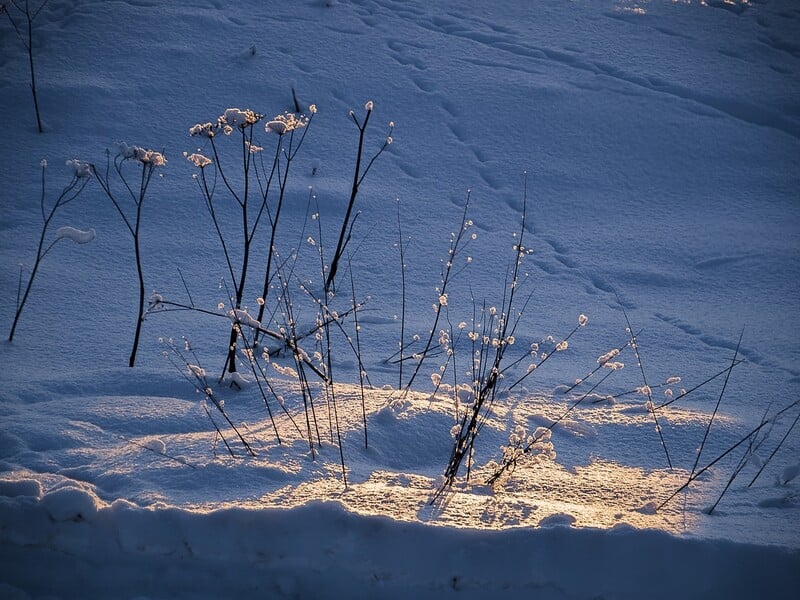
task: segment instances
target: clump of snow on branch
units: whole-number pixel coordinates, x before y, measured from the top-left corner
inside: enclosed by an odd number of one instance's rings
[[[64,239],[68,239],[78,244],[85,244],[90,242],[96,238],[95,229],[82,230],[69,226],[65,226],[58,229],[55,233],[56,240]]]
[[[261,329],[262,325],[259,321],[254,318],[244,309],[234,309],[229,311],[228,312],[228,316],[232,322],[232,323],[237,324],[245,325],[254,329]]]

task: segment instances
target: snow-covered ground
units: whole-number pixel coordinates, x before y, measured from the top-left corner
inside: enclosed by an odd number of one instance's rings
[[[0,596],[10,598],[237,598],[249,592],[268,597],[529,597],[554,598],[797,597],[800,589],[800,395],[800,43],[800,7],[790,0],[495,2],[360,0],[277,2],[50,0],[33,22],[34,57],[44,133],[37,134],[25,48],[5,15],[0,15],[0,102],[10,149],[0,166],[0,323],[11,330],[19,287],[27,282],[42,228],[41,189],[45,173],[45,213],[85,160],[105,175],[106,153],[123,142],[163,153],[142,206],[140,243],[147,298],[162,304],[145,319],[135,368],[127,367],[136,321],[138,289],[132,237],[95,176],[78,197],[55,213],[44,244],[59,240],[43,258],[12,342],[0,342]],[[329,265],[351,190],[359,123],[373,102],[365,138],[367,160],[392,138],[363,181],[355,207],[359,214],[330,306],[342,312],[358,300],[358,347],[368,381],[360,385],[353,315],[331,330],[335,402],[313,373],[309,385],[315,413],[307,412],[290,351],[272,358],[258,382],[242,362],[243,389],[219,383],[228,339],[229,272],[187,152],[214,157],[209,140],[188,131],[236,107],[265,114],[255,129],[268,164],[278,137],[262,124],[296,106],[313,118],[291,169],[275,245],[304,332],[317,317],[309,294],[321,295],[319,248]],[[517,310],[529,298],[507,350],[505,376],[477,437],[468,481],[465,461],[453,486],[438,496],[454,442],[451,431],[473,398],[451,386],[470,382],[471,335],[503,302],[526,210]],[[265,219],[256,235],[243,309],[256,313],[271,230]],[[509,448],[539,428],[553,430],[528,458],[493,486],[487,484]],[[236,205],[219,177],[214,198],[234,258],[241,258]],[[468,198],[468,227],[443,299],[442,274]],[[250,457],[212,400],[193,384],[203,368],[213,394],[256,455]],[[410,390],[399,389],[409,382],[440,305],[433,346]],[[620,346],[621,370],[599,368],[598,357]],[[310,336],[301,342],[312,364],[328,351]],[[241,149],[220,131],[215,141],[227,161]],[[577,326],[568,344],[515,386],[522,377]],[[125,167],[137,191],[142,166],[132,159]],[[284,322],[279,312],[261,322],[275,332]],[[406,344],[402,372],[396,356],[402,328]],[[629,347],[628,326],[636,333],[640,362]],[[133,207],[110,171],[125,211]],[[299,248],[295,278],[285,262]],[[175,311],[167,302],[190,304],[201,310]],[[229,161],[232,188],[243,183]]]

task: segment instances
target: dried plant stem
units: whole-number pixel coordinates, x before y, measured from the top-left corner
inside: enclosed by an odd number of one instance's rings
[[[759,477],[766,467],[771,461],[782,446],[800,419],[800,412],[798,414],[778,444],[767,459],[763,464],[750,482],[747,487],[751,487]]]
[[[731,474],[724,488],[717,499],[707,512],[710,516],[716,508],[721,501],[733,482],[738,476],[747,464],[749,459],[757,450],[765,440],[769,430],[760,440],[756,441],[757,435],[751,436],[746,450],[736,467]],[[762,424],[766,422],[769,409],[769,405],[761,419]]]
[[[471,191],[468,190],[458,233],[452,236],[448,253],[448,257],[443,270],[441,281],[441,286],[439,292],[440,298],[446,296],[454,262],[456,257],[466,244],[465,234],[467,229],[467,217],[470,203]],[[426,358],[433,345],[434,338],[438,329],[438,326],[442,311],[440,303],[436,307],[436,315],[423,349],[419,354],[419,358],[412,374],[405,386],[400,385],[402,389],[409,390],[419,373]]]
[[[627,314],[627,312],[618,295],[617,301],[623,313],[626,323],[628,331],[631,337],[630,344],[635,354],[642,378],[644,388],[648,401],[648,408],[656,426],[660,442],[665,454],[668,466],[671,470],[673,467],[667,446],[663,436],[663,432],[657,416],[655,412],[649,385],[648,384],[633,328]]]
[[[683,398],[717,378],[723,375],[727,375],[734,367],[744,362],[744,359],[738,359],[729,366],[695,386],[684,392],[659,405],[654,407],[655,411],[666,407]],[[613,396],[616,398],[628,394],[635,393],[635,390]]]
[[[403,352],[405,345],[406,304],[407,293],[406,280],[405,247],[402,229],[402,224],[399,199],[397,205],[398,246],[400,262],[401,304],[400,327],[399,358],[399,378],[398,389],[402,389],[403,385]]]
[[[352,231],[353,220],[351,218],[352,213],[359,191],[360,186],[376,160],[385,150],[391,142],[391,133],[394,125],[390,126],[385,142],[362,170],[362,165],[364,149],[364,143],[367,126],[373,111],[371,102],[367,102],[366,111],[363,121],[359,121],[354,112],[349,113],[359,131],[359,136],[356,156],[356,160],[350,194],[346,211],[341,227],[337,244],[329,269],[325,285],[326,290],[334,290],[336,277],[339,263],[342,258],[349,237],[348,232]]]
[[[360,338],[360,329],[358,317],[358,310],[356,310],[356,294],[353,271],[349,255],[347,260],[350,264],[351,297],[353,310],[356,346],[355,351],[358,362],[359,374],[359,379],[362,413],[365,443],[365,448],[368,448],[368,432],[364,383],[366,375],[366,371],[362,361],[362,356]]]
[[[737,359],[744,330],[740,334],[732,360],[731,365],[727,371],[726,376],[715,406],[704,432],[703,438],[699,447],[691,473],[693,475],[697,467],[714,420],[718,411],[729,380],[730,373]]]
[[[105,172],[99,171],[95,165],[91,165],[92,172],[103,190],[110,200],[123,221],[133,241],[138,290],[137,316],[133,343],[128,362],[129,367],[134,367],[143,323],[146,315],[145,304],[145,289],[140,241],[140,229],[143,204],[150,184],[156,169],[160,165],[154,162],[147,162],[135,160],[141,166],[138,189],[134,189],[130,184],[124,172],[124,165],[133,158],[119,154],[111,160],[108,151]],[[110,176],[110,167],[112,163],[116,175],[133,203],[134,209],[134,214],[131,218],[122,205],[121,200],[112,188],[112,180]]]
[[[262,211],[265,207],[268,212],[271,227],[269,245],[267,249],[267,261],[264,276],[264,282],[261,297],[264,301],[260,306],[258,313],[257,320],[262,320],[269,292],[269,287],[272,280],[272,266],[274,257],[277,253],[276,242],[279,221],[287,187],[291,165],[296,155],[299,151],[304,141],[314,114],[312,113],[303,129],[298,144],[294,145],[295,130],[291,130],[288,134],[280,135],[270,173],[263,186],[259,177],[263,200]],[[273,178],[276,172],[278,176],[278,185],[279,189],[277,203],[273,216],[269,210],[268,199]],[[281,155],[285,156],[285,163],[281,172]],[[258,343],[258,332],[254,340],[254,344]],[[285,141],[284,137],[288,138],[288,142]]]
[[[678,488],[665,500],[656,508],[656,511],[660,510],[676,496],[691,485],[691,483],[704,473],[747,441],[764,427],[770,423],[775,421],[778,417],[800,404],[800,400],[796,400],[776,413],[770,420],[762,420],[762,422],[716,458],[702,468],[697,470],[685,483]]]
[[[90,178],[75,175],[62,191],[48,211],[45,206],[46,179],[45,174],[46,167],[44,162],[41,168],[41,184],[40,209],[43,222],[39,238],[36,255],[27,283],[22,291],[23,274],[22,265],[20,269],[15,314],[7,341],[12,342],[23,310],[29,297],[34,281],[43,259],[62,238],[58,238],[45,246],[48,229],[58,209],[64,206],[79,196],[88,182]]]
[[[561,421],[565,418],[580,404],[598,387],[609,377],[615,372],[610,370],[590,389],[574,402],[559,416],[549,425],[544,428],[551,431]],[[519,456],[515,456],[512,461],[504,461],[486,481],[487,485],[494,485],[508,469],[514,470]],[[535,436],[532,440],[525,445],[522,450],[522,454],[528,454],[540,440],[542,436]]]
[[[500,312],[482,310],[483,332],[489,331],[497,341],[496,345],[482,342],[479,352],[480,360],[479,373],[473,375],[473,392],[474,396],[471,409],[466,411],[456,436],[450,458],[444,472],[444,481],[432,498],[431,503],[437,502],[446,489],[450,489],[455,481],[463,461],[467,457],[467,479],[469,476],[476,438],[489,415],[497,394],[497,384],[501,374],[503,358],[506,350],[509,346],[508,341],[520,319],[513,320],[513,325],[509,324],[515,307],[515,298],[519,281],[519,270],[526,252],[524,245],[527,216],[527,174],[525,174],[521,219],[513,266],[510,273],[506,278]],[[455,252],[451,252],[447,268],[449,273]],[[437,322],[442,310],[441,304],[437,313]],[[458,248],[459,237],[452,248]],[[463,225],[459,235],[465,231]]]
[[[215,407],[237,436],[245,449],[250,456],[256,456],[255,452],[225,411],[222,402],[214,393],[206,378],[204,370],[200,366],[197,356],[186,339],[184,342],[187,350],[192,356],[195,362],[191,364],[185,355],[172,341],[166,343],[169,351],[164,354],[170,362],[194,388],[212,402]],[[232,457],[236,456],[210,412],[204,403],[203,409],[215,428],[216,433],[222,440]],[[177,356],[183,364],[178,364],[172,356]],[[187,372],[191,373],[191,378]]]
[[[14,29],[27,52],[30,75],[30,84],[36,119],[38,132],[43,134],[43,128],[38,99],[34,58],[33,33],[33,23],[48,2],[48,0],[43,0],[37,9],[32,9],[29,0],[24,0],[24,7],[19,0],[10,0],[9,3],[11,5],[25,17],[25,32],[23,32],[19,25],[6,4],[0,6],[0,12],[5,12]]]

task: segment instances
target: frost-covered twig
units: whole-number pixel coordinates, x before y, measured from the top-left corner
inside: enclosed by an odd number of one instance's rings
[[[218,398],[207,380],[205,369],[201,365],[197,356],[188,340],[184,338],[184,347],[182,351],[172,339],[164,341],[168,349],[164,354],[167,359],[196,390],[204,395],[214,406],[238,437],[249,456],[256,456],[255,452],[228,415],[224,408],[224,400]],[[204,401],[202,407],[215,429],[216,433],[222,440],[232,457],[236,456],[232,448],[224,436],[220,428],[214,419]],[[189,360],[184,352],[188,353],[193,360]],[[180,360],[180,365],[175,361],[174,356]]]
[[[744,359],[737,359],[724,369],[688,390],[683,391],[678,395],[661,404],[654,407],[654,410],[658,410],[664,408],[681,399],[689,395],[695,391],[719,377],[723,375],[727,375],[732,369],[745,361]],[[636,390],[631,391],[616,395],[614,398],[629,394],[636,393]],[[660,386],[653,386],[654,389]]]
[[[556,343],[554,338],[549,339],[550,343],[554,345],[553,352],[544,352],[538,354],[539,362],[531,364],[523,375],[516,380],[508,388],[509,392],[514,388],[536,372],[541,366],[557,353],[567,349],[569,345],[569,341],[588,321],[586,316],[581,314],[578,319],[578,323],[560,342]],[[536,342],[531,350],[531,355],[536,357],[539,350],[539,344]],[[508,367],[514,366],[526,357],[523,357]]]
[[[253,347],[240,325],[238,333],[243,345],[241,352],[245,357],[253,375],[266,409],[276,437],[278,444],[282,444],[282,442],[265,389],[269,391],[272,396],[276,400],[283,411],[297,431],[302,437],[302,433],[291,415],[285,407],[281,399],[275,391],[265,371],[263,366],[259,363]],[[266,351],[261,355],[265,362],[269,362],[269,353]]]
[[[541,446],[543,440],[549,442],[550,438],[549,434],[546,436],[539,430],[545,430],[549,432],[560,422],[565,418],[617,370],[617,368],[610,368],[607,373],[588,390],[575,401],[559,416],[549,426],[539,429],[535,435],[528,439],[526,443],[515,446],[511,452],[504,451],[504,453],[501,463],[487,480],[487,485],[493,485],[499,481],[502,476],[508,472],[513,472],[521,458],[532,453]]]
[[[641,333],[641,329],[635,336],[630,336],[623,345],[619,346],[600,356],[597,360],[597,366],[584,377],[576,380],[574,384],[565,389],[562,393],[566,394],[587,381],[599,371],[604,368],[613,370],[617,370],[625,365],[615,362],[616,357],[626,348],[631,344],[631,340],[636,338]],[[597,385],[592,388],[595,389]]]
[[[408,382],[400,389],[409,390],[421,370],[423,364],[428,357],[438,330],[438,326],[442,312],[442,308],[447,302],[448,287],[456,258],[470,241],[471,237],[466,235],[473,223],[468,219],[471,191],[467,189],[467,194],[458,233],[451,233],[447,259],[442,270],[441,285],[437,291],[439,295],[438,302],[433,304],[435,315],[433,324],[429,330],[429,334],[422,351],[414,354],[417,363]]]
[[[70,227],[63,227],[57,230],[54,240],[45,246],[48,229],[57,211],[78,197],[90,180],[90,173],[86,164],[76,160],[67,161],[67,166],[71,168],[73,172],[71,180],[63,189],[50,208],[46,209],[45,202],[46,187],[45,176],[48,161],[42,160],[40,164],[41,168],[41,184],[40,209],[43,222],[39,238],[36,256],[27,283],[22,291],[23,272],[20,264],[20,271],[14,320],[8,338],[9,343],[13,340],[18,323],[32,288],[33,282],[43,259],[58,242],[63,239],[69,239],[82,245],[94,239],[94,230],[83,231]]]
[[[437,502],[445,490],[453,486],[465,457],[467,460],[467,478],[469,475],[476,439],[491,410],[496,397],[498,383],[502,377],[502,366],[506,350],[515,343],[514,332],[524,311],[520,311],[515,319],[515,300],[520,280],[520,268],[524,257],[528,252],[524,245],[527,220],[527,174],[525,174],[521,220],[518,239],[514,247],[514,261],[509,275],[507,275],[499,312],[493,307],[481,311],[482,330],[480,349],[473,350],[472,381],[472,406],[465,412],[460,424],[454,427],[455,439],[449,460],[444,472],[444,481],[432,498],[432,503]],[[446,293],[442,290],[436,319],[448,305]],[[455,253],[451,252],[447,269],[449,273]],[[479,336],[475,331],[471,338],[474,346]],[[458,248],[458,244],[454,243],[450,249]],[[462,227],[456,242],[464,231]]]

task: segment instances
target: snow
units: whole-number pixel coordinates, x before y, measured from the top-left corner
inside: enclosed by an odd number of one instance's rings
[[[37,83],[45,133],[38,134],[30,94],[27,54],[6,17],[0,14],[0,100],[13,159],[0,162],[0,324],[13,321],[20,266],[37,253],[43,167],[54,190],[120,152],[133,169],[160,167],[138,222],[148,310],[135,369],[126,367],[138,307],[135,257],[114,207],[94,180],[52,220],[56,236],[89,246],[62,248],[42,264],[12,343],[0,342],[0,595],[4,598],[132,598],[307,597],[794,598],[800,593],[800,405],[800,287],[800,55],[796,41],[800,12],[791,0],[696,2],[605,0],[563,3],[355,0],[264,3],[242,0],[235,9],[213,1],[51,2],[33,22]],[[262,214],[242,306],[232,306],[230,272],[198,183],[208,185],[234,270],[242,263],[241,216],[226,186],[241,190],[236,163],[244,153],[255,165],[284,159],[302,135],[302,147],[271,185],[285,191],[273,268],[286,280],[286,303],[261,293],[272,212]],[[437,496],[464,415],[476,405],[474,350],[485,344],[516,364],[502,375],[471,452],[452,489]],[[326,314],[346,314],[342,329],[331,328],[331,386],[309,371],[329,374],[325,337],[313,335],[326,296],[319,251],[330,260],[351,192],[358,135],[367,114],[364,165],[383,148],[359,186],[355,221]],[[296,352],[265,336],[261,350],[242,349],[240,371],[220,380],[232,320],[251,328],[304,332]],[[511,269],[519,257],[518,324],[501,336]],[[435,352],[425,359],[410,392],[397,389],[411,378],[429,335]],[[486,483],[509,456],[516,461],[492,487]],[[240,134],[257,121],[251,141]],[[253,178],[252,199],[265,188]],[[349,309],[359,301],[358,328]]]
[[[91,164],[77,159],[71,159],[66,161],[66,165],[73,173],[75,177],[79,178],[90,177],[92,174]],[[42,168],[46,167],[46,161],[43,160]]]
[[[55,239],[58,240],[64,238],[68,239],[78,244],[85,244],[90,242],[96,237],[95,229],[83,230],[69,226],[63,226],[56,230],[55,235]]]

